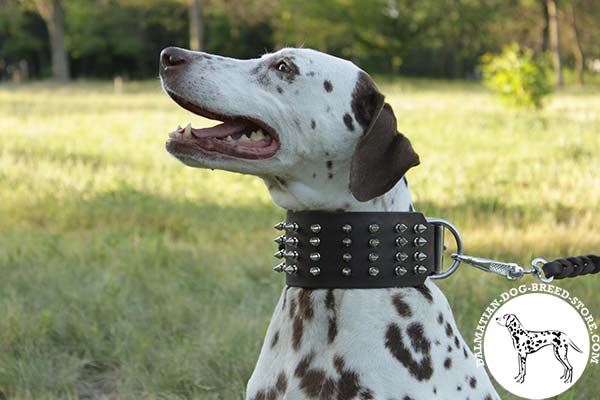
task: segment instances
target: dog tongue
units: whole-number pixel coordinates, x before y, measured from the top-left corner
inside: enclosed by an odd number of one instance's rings
[[[197,137],[225,137],[243,131],[248,126],[245,122],[241,121],[230,121],[208,128],[192,128],[192,133]]]

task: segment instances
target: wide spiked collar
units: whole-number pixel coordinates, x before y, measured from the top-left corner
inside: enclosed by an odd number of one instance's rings
[[[284,260],[273,270],[286,273],[286,285],[308,288],[379,288],[417,286],[422,285],[428,276],[433,277],[441,271],[444,246],[444,228],[450,225],[443,220],[427,219],[422,213],[414,212],[331,212],[311,211],[293,212],[288,210],[286,221],[279,223],[274,227],[284,233],[274,241],[280,246],[274,257]]]

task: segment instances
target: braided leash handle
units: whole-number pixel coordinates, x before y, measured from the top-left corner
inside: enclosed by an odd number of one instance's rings
[[[542,266],[544,274],[547,278],[561,279],[575,277],[588,274],[594,274],[600,272],[600,256],[594,255],[584,255],[586,256],[570,257],[555,260],[547,263]]]

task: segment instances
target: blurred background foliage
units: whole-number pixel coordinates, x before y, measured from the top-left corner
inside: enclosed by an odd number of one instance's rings
[[[118,75],[132,80],[156,76],[158,55],[161,48],[170,45],[194,48],[240,58],[252,57],[286,46],[311,47],[350,59],[371,72],[450,78],[479,78],[477,66],[481,55],[496,51],[513,42],[531,50],[537,58],[550,51],[555,57],[556,82],[562,83],[562,69],[566,66],[574,80],[583,81],[586,70],[600,70],[600,2],[593,0],[324,0],[317,1],[289,0],[0,0],[0,78],[16,80],[52,77],[62,80],[73,78],[111,78]]]

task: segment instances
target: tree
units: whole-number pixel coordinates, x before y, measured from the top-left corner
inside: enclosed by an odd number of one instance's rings
[[[204,32],[203,9],[203,5],[200,0],[189,0],[189,46],[191,50],[204,50]]]
[[[560,40],[558,18],[557,0],[546,0],[546,4],[549,18],[549,31],[550,47],[552,55],[554,69],[556,76],[556,84],[559,86],[563,86],[562,66],[560,51]]]
[[[577,80],[578,84],[583,85],[584,81],[584,55],[582,47],[574,9],[573,4],[570,3],[567,10],[568,22],[570,26],[573,38],[572,45],[573,54],[575,59],[575,69],[577,76]]]
[[[52,70],[54,79],[63,82],[70,80],[70,70],[65,46],[64,35],[64,11],[60,0],[34,0],[35,7],[42,18],[45,22],[48,30],[51,50]]]

